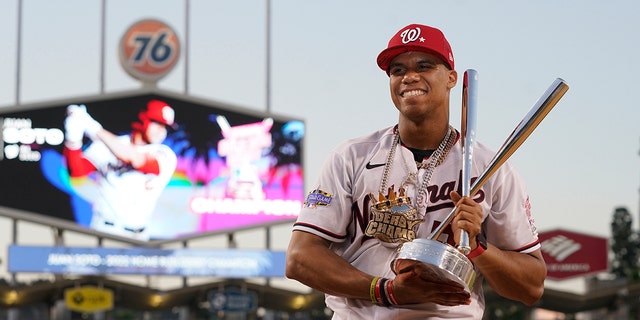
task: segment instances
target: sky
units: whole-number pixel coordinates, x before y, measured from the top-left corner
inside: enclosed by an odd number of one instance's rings
[[[612,213],[618,207],[625,207],[632,213],[637,230],[639,191],[640,108],[634,94],[640,72],[638,40],[640,4],[636,1],[552,0],[520,1],[497,0],[475,1],[378,0],[322,1],[271,0],[270,7],[271,34],[267,56],[267,1],[189,0],[188,37],[185,26],[186,2],[181,0],[106,0],[105,73],[100,74],[100,0],[23,0],[20,69],[17,65],[17,24],[18,0],[1,0],[0,11],[0,109],[55,100],[132,90],[141,86],[118,65],[117,45],[127,28],[140,19],[152,18],[164,21],[176,31],[184,46],[188,38],[188,58],[182,56],[175,69],[158,83],[160,88],[201,98],[305,120],[306,126],[304,165],[307,191],[312,189],[326,155],[341,141],[396,124],[398,114],[390,99],[387,75],[376,66],[375,59],[394,33],[407,24],[417,23],[440,27],[452,45],[460,78],[466,69],[475,69],[479,75],[477,140],[496,150],[557,77],[565,80],[571,89],[509,160],[525,179],[538,231],[562,229],[609,238]],[[461,108],[461,80],[451,97],[451,123],[459,129]]]

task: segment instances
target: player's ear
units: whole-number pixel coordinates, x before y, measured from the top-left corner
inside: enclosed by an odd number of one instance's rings
[[[448,85],[446,86],[450,89],[454,88],[457,82],[458,76],[458,75],[456,70],[449,70]]]

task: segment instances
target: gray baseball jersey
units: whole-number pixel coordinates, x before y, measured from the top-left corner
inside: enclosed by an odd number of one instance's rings
[[[345,141],[330,154],[323,167],[314,190],[310,192],[294,226],[294,230],[305,231],[334,242],[331,249],[361,271],[376,276],[395,278],[389,264],[397,257],[399,243],[388,243],[365,234],[371,219],[371,203],[378,199],[371,199],[371,195],[378,196],[385,166],[395,135],[394,126],[365,136]],[[474,200],[480,203],[483,209],[483,228],[487,241],[502,249],[525,253],[534,251],[540,247],[530,208],[529,199],[521,178],[508,162],[501,166],[474,196]],[[326,295],[326,303],[334,312],[334,319],[445,319],[456,318],[481,319],[484,311],[484,299],[482,291],[482,276],[478,275],[473,288],[471,305],[449,307],[428,303],[403,307],[384,307],[375,305],[369,301]],[[442,163],[435,168],[427,188],[426,211],[420,208],[425,220],[418,225],[416,234],[417,238],[428,238],[433,230],[454,207],[449,195],[450,191],[456,190],[460,193],[462,151],[459,138]],[[404,185],[406,189],[406,195],[416,202],[425,169],[419,169],[416,176],[419,181],[404,183],[410,177],[410,173],[418,170],[411,151],[405,147],[398,145],[388,173],[387,187],[394,187],[396,191]],[[496,153],[476,141],[473,153],[472,177],[477,178],[485,169]],[[450,226],[444,231],[439,240],[453,244]]]
[[[173,175],[177,162],[176,154],[167,146],[162,144],[151,144],[135,146],[138,151],[144,153],[158,161],[160,171],[158,175],[144,173],[136,170],[130,166],[123,163],[100,141],[96,139],[85,152],[85,156],[97,169],[101,176],[99,183],[99,196],[93,204],[94,214],[90,225],[97,230],[131,236],[136,234],[127,230],[145,229],[148,231],[148,225],[159,197]],[[117,137],[124,143],[130,143],[130,136],[125,135]],[[147,232],[140,234],[139,238],[149,237]]]

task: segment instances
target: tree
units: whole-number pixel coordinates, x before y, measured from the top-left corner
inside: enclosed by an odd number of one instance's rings
[[[631,281],[636,281],[640,279],[640,268],[637,266],[640,261],[640,251],[639,247],[640,243],[638,233],[632,230],[632,216],[626,208],[619,207],[615,209],[611,226],[613,241],[611,248],[614,256],[611,265],[611,272],[618,277],[627,279]]]

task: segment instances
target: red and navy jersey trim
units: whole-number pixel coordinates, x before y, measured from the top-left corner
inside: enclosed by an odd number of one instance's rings
[[[294,223],[294,227],[298,226],[301,227],[312,229],[317,231],[328,236],[329,237],[342,240],[346,239],[346,235],[339,235],[331,232],[327,230],[311,224],[299,222],[295,222],[297,223]]]
[[[520,252],[524,252],[530,250],[536,246],[537,246],[540,244],[539,240],[536,240],[536,241],[532,243],[525,246],[519,248],[513,251]]]

